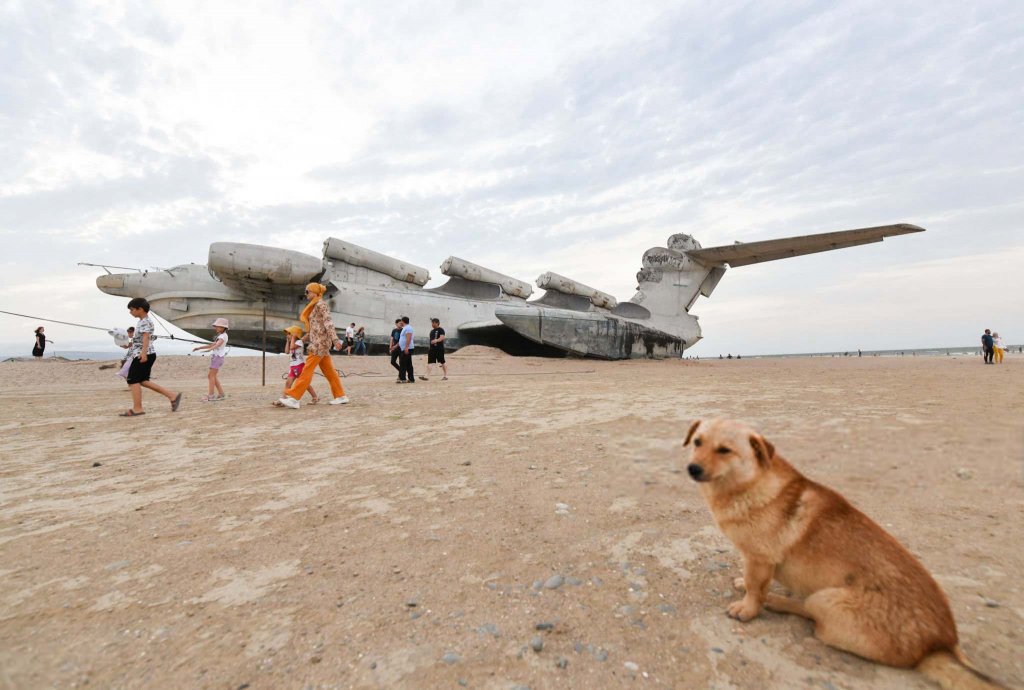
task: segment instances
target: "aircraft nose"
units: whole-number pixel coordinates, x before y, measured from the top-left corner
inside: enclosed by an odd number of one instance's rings
[[[99,289],[105,292],[112,290],[121,290],[124,286],[124,274],[110,274],[106,275],[98,276],[96,280],[96,284]]]

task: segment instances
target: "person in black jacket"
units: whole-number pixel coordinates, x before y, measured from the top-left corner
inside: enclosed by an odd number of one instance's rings
[[[399,340],[403,324],[401,318],[395,319],[395,327],[392,331],[390,337],[389,349],[390,355],[390,363],[397,371],[401,372],[401,368],[398,363],[401,352],[399,345]]]
[[[35,331],[35,342],[32,351],[32,357],[42,358],[44,353],[47,340],[45,338],[44,331],[44,327],[40,326]]]

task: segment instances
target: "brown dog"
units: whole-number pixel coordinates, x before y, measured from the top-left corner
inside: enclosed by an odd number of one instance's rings
[[[745,575],[735,583],[746,595],[728,606],[728,615],[744,622],[757,616],[762,608],[802,616],[815,622],[815,635],[824,643],[878,662],[899,667],[914,667],[946,688],[995,688],[993,681],[971,668],[959,648],[957,630],[946,596],[921,563],[890,535],[833,490],[807,479],[775,452],[773,445],[749,427],[729,420],[698,420],[691,425],[683,446],[693,446],[687,472],[698,484],[718,526],[743,554]],[[768,592],[773,577],[794,594],[793,599]]]

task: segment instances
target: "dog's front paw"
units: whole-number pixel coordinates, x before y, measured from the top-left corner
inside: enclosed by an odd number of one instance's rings
[[[732,618],[745,622],[757,616],[760,610],[760,605],[750,601],[746,598],[736,601],[730,604],[727,609],[727,615]]]
[[[747,592],[745,581],[743,577],[738,577],[733,580],[733,585],[735,589],[741,592]]]

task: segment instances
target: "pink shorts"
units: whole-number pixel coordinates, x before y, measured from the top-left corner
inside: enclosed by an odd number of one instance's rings
[[[298,378],[301,374],[304,368],[305,363],[301,363],[296,365],[290,366],[289,371],[289,378]]]
[[[223,364],[225,360],[225,356],[221,355],[212,355],[210,363],[210,369],[220,369]]]

